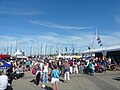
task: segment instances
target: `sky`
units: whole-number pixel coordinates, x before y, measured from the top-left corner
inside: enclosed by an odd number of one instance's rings
[[[98,43],[97,42],[95,35],[96,35],[96,28],[97,30],[99,35],[104,48],[105,47],[112,46],[120,44],[120,0],[0,0],[0,53],[5,53],[8,51],[12,53],[12,55],[15,51],[16,45],[19,50],[25,51],[28,56],[32,50],[33,55],[35,53],[39,53],[43,54],[44,52],[49,53],[56,53],[58,46],[61,53],[65,51],[64,47],[68,47],[68,51],[70,51],[74,47],[76,52],[81,51],[87,50],[88,47],[94,48],[98,48],[100,47]]]

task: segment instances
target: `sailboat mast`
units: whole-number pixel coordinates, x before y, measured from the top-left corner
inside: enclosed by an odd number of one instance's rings
[[[10,55],[12,55],[12,45],[11,43],[10,51]]]
[[[94,47],[94,43],[96,38],[98,34],[97,27],[95,33],[93,40],[91,47],[92,49]]]
[[[44,44],[44,58],[45,60],[46,50],[46,41]]]
[[[16,41],[16,51],[17,53],[18,45],[18,41]]]

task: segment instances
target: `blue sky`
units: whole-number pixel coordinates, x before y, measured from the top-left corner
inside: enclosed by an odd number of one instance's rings
[[[6,47],[8,46],[10,51],[10,49],[11,45],[14,50],[16,41],[18,42],[18,48],[21,49],[27,53],[30,52],[30,47],[33,46],[34,48],[34,53],[36,52],[40,52],[40,50],[36,48],[40,48],[42,43],[42,47],[44,47],[44,43],[46,43],[47,47],[51,47],[54,49],[53,54],[56,50],[59,41],[59,46],[62,48],[66,47],[72,48],[73,46],[76,48],[76,52],[77,52],[79,48],[80,50],[85,49],[93,43],[93,41],[96,29],[96,27],[98,31],[103,44],[103,46],[109,46],[116,45],[120,44],[120,39],[119,41],[120,35],[120,0],[0,0],[0,39],[1,37],[0,43],[1,53],[5,53],[6,51]],[[93,48],[98,48],[99,46],[96,40],[93,46],[95,47]],[[47,52],[50,53],[49,49]],[[42,52],[44,51],[43,49]]]

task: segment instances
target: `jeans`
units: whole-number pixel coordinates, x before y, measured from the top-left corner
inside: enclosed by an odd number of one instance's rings
[[[43,82],[48,83],[48,72],[43,72]]]
[[[92,70],[92,75],[94,75],[94,71],[95,72],[93,68]]]

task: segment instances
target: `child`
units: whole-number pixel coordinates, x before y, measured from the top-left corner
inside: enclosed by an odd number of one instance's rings
[[[80,64],[80,72],[82,75],[83,71],[83,64]]]
[[[58,86],[59,76],[59,70],[57,69],[57,65],[54,65],[54,69],[52,70],[51,77],[52,77],[51,81],[53,89],[54,90],[58,90]]]

